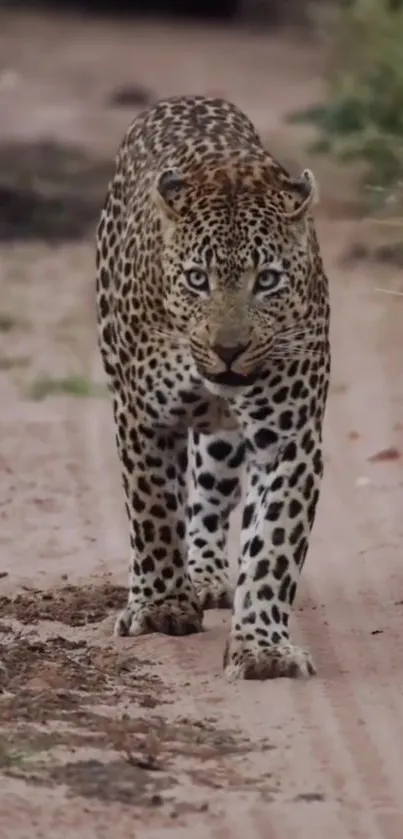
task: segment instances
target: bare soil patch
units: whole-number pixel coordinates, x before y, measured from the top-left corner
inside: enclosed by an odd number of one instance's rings
[[[91,159],[86,150],[70,145],[48,141],[24,142],[0,144],[0,242],[43,240],[54,244],[82,239],[91,233],[97,221],[108,181],[113,171],[113,162]]]
[[[0,650],[0,771],[5,777],[43,788],[62,786],[72,796],[94,799],[105,804],[113,802],[136,808],[156,808],[168,803],[171,812],[197,812],[208,809],[208,801],[191,803],[177,789],[184,759],[188,765],[186,777],[208,796],[209,789],[226,789],[231,777],[246,783],[231,761],[249,750],[249,742],[238,732],[221,729],[211,720],[195,720],[178,716],[171,722],[164,717],[163,708],[173,702],[161,679],[152,672],[153,662],[108,646],[92,645],[83,640],[70,640],[60,635],[52,635],[42,640],[30,633],[19,632],[2,622]]]
[[[12,617],[24,624],[34,624],[41,620],[56,621],[71,626],[81,626],[86,624],[99,622],[109,615],[111,611],[115,612],[126,604],[127,592],[123,586],[117,586],[107,582],[100,586],[81,587],[73,585],[67,585],[58,589],[43,591],[37,589],[19,593],[12,597],[4,596],[0,597],[0,613],[6,617]]]

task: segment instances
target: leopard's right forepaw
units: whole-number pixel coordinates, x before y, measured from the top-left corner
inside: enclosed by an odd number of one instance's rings
[[[200,606],[187,602],[182,602],[175,598],[170,598],[158,604],[149,604],[142,606],[129,602],[127,606],[118,617],[115,624],[115,636],[134,636],[156,632],[173,636],[180,636],[192,634],[203,631],[203,612]]]

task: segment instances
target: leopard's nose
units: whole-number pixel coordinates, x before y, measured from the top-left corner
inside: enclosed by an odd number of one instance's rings
[[[234,363],[234,362],[244,351],[247,348],[248,344],[238,344],[230,346],[225,346],[221,344],[215,343],[212,348],[218,357],[229,367]]]

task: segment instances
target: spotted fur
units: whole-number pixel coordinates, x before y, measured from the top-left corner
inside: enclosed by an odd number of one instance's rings
[[[160,102],[136,118],[123,139],[97,231],[97,306],[101,355],[113,398],[117,448],[121,464],[131,543],[129,600],[115,627],[118,635],[158,632],[176,635],[202,631],[203,610],[215,607],[232,608],[231,626],[223,662],[229,679],[308,676],[315,672],[311,656],[290,641],[289,619],[315,516],[323,470],[322,429],[330,371],[328,287],[311,212],[317,188],[309,170],[295,179],[266,152],[250,120],[235,106],[223,100],[198,96],[173,98]],[[241,481],[245,488],[239,562],[234,595],[230,581],[227,552],[229,516],[242,497]]]

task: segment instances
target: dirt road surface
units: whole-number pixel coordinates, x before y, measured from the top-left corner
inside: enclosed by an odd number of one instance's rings
[[[6,839],[108,839],[188,839],[384,839],[401,839],[403,832],[401,761],[403,750],[403,458],[403,298],[385,291],[403,291],[400,269],[366,260],[346,260],[346,250],[358,241],[373,242],[374,231],[352,215],[345,178],[325,173],[318,226],[332,289],[334,366],[326,429],[326,475],[317,523],[295,610],[294,635],[313,652],[319,675],[307,683],[288,682],[226,684],[222,672],[222,654],[230,616],[208,612],[204,635],[180,639],[154,636],[138,639],[112,639],[113,618],[125,599],[127,554],[126,527],[110,410],[95,345],[93,305],[93,239],[53,246],[38,242],[1,242],[0,320],[0,835]],[[112,155],[132,112],[105,104],[115,86],[137,83],[158,96],[181,91],[219,92],[241,104],[286,163],[307,164],[300,131],[281,124],[285,111],[315,99],[320,88],[319,50],[289,37],[144,25],[134,27],[5,16],[0,35],[0,99],[2,140],[51,138],[76,142],[99,156]],[[232,555],[235,561],[238,520],[234,518]]]

